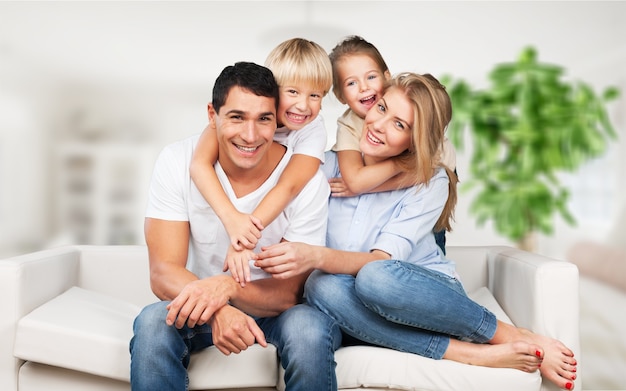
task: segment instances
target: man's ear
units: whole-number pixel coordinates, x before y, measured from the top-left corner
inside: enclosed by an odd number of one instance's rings
[[[215,124],[215,118],[217,115],[217,114],[212,103],[208,103],[207,107],[207,111],[209,123],[209,126],[214,126]]]

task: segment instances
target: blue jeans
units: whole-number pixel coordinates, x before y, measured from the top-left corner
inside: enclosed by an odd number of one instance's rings
[[[276,346],[281,363],[285,371],[285,382],[287,390],[293,391],[304,390],[337,390],[337,382],[335,372],[334,352],[341,345],[341,333],[338,326],[333,320],[314,308],[306,305],[296,305],[277,317],[259,318],[255,320],[264,333],[268,342]],[[190,354],[213,345],[211,328],[207,325],[190,328],[186,326],[179,330],[173,326],[167,326],[165,322],[167,302],[157,302],[144,308],[134,321],[134,335],[130,342],[131,362],[131,390],[169,391],[188,390],[187,368],[190,360]]]
[[[460,282],[454,278],[410,263],[392,260],[371,262],[363,267],[356,276],[340,274],[328,274],[318,271],[313,272],[305,286],[305,293],[309,303],[334,319],[345,333],[352,337],[367,343],[440,360],[446,351],[451,337],[482,343],[489,341],[494,335],[497,321],[494,315],[486,309],[468,298]]]

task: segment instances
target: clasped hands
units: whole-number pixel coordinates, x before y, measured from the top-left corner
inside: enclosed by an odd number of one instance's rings
[[[187,284],[176,298],[167,305],[168,312],[166,319],[166,323],[179,329],[185,326],[192,327],[203,325],[208,323],[211,327],[214,345],[224,354],[239,353],[256,342],[265,348],[267,344],[264,334],[253,318],[228,303],[231,296],[229,289],[233,280],[227,276],[215,276],[209,278],[193,281]]]

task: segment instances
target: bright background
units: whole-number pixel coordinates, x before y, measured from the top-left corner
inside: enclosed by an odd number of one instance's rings
[[[622,97],[608,108],[620,138],[605,155],[575,173],[562,176],[574,191],[571,207],[579,223],[573,228],[558,220],[554,236],[540,236],[538,252],[561,259],[572,244],[581,239],[608,240],[625,205],[626,122],[626,2],[508,1],[488,2],[466,1],[330,1],[81,2],[0,2],[0,257],[67,243],[121,244],[143,243],[142,226],[149,177],[156,154],[165,144],[202,131],[206,123],[206,105],[209,100],[213,81],[223,67],[241,60],[263,63],[270,50],[285,39],[301,36],[318,42],[328,51],[346,35],[359,34],[377,46],[393,72],[406,71],[461,77],[480,87],[487,84],[486,75],[496,63],[514,61],[525,45],[537,48],[540,61],[564,66],[570,79],[584,80],[599,91],[612,84],[622,89]],[[461,193],[453,232],[448,235],[448,245],[511,244],[493,232],[490,226],[478,227],[467,211],[471,196]],[[329,146],[334,142],[335,120],[344,109],[330,94],[324,101],[323,114],[329,134]],[[468,157],[459,153],[457,170],[463,181]]]

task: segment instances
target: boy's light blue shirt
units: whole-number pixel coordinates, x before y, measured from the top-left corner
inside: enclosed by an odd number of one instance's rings
[[[433,232],[433,228],[442,211],[448,196],[448,178],[444,169],[439,168],[427,186],[416,186],[406,189],[366,194],[355,197],[336,198],[332,196],[329,200],[329,217],[326,243],[328,247],[347,251],[368,252],[376,249],[389,253],[392,259],[409,262],[442,272],[453,277],[458,277],[453,262],[445,258],[441,250],[436,244]],[[322,169],[327,178],[340,177],[336,152],[328,151]]]

